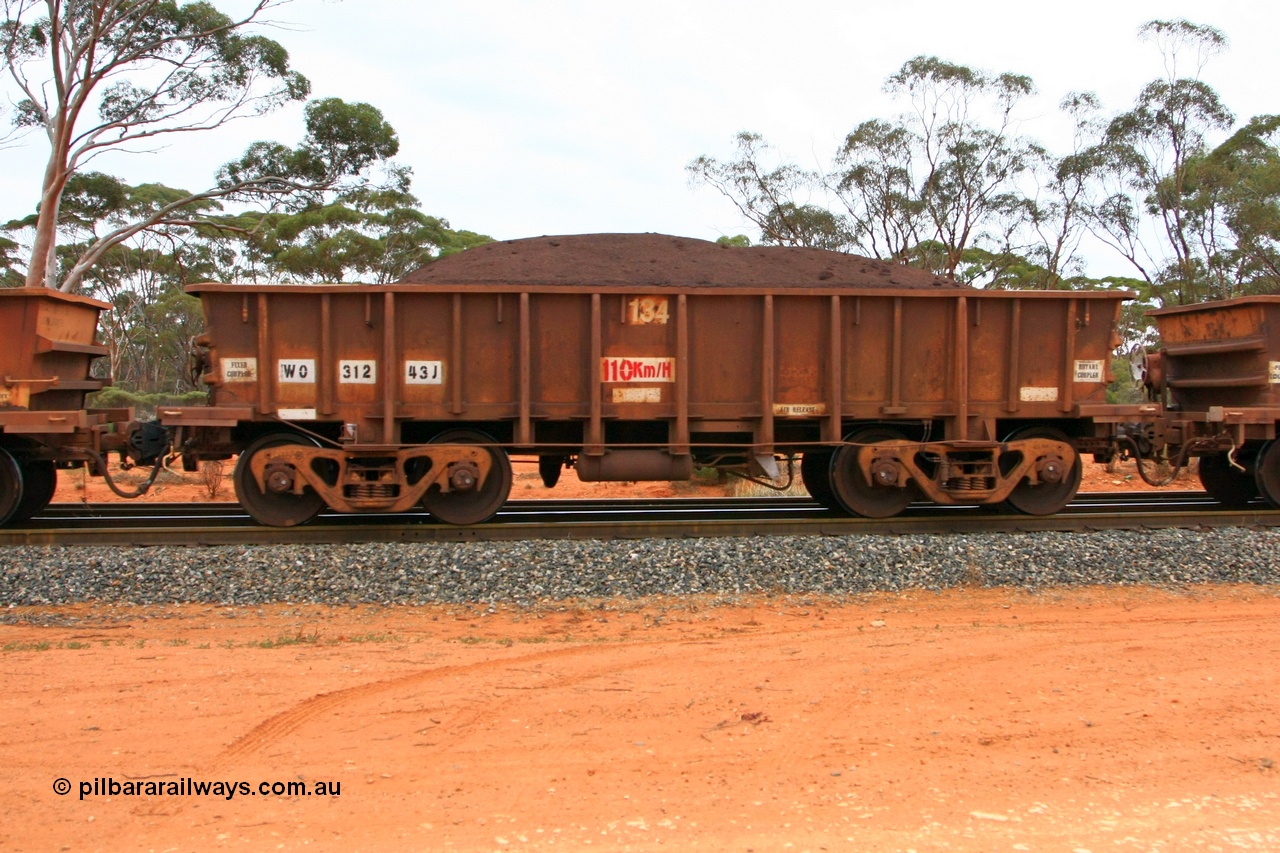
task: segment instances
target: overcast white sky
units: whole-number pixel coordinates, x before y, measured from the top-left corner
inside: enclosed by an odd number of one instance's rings
[[[1012,71],[1033,77],[1040,96],[1023,110],[1024,132],[1055,149],[1065,148],[1067,128],[1055,106],[1068,90],[1095,91],[1110,112],[1128,107],[1143,84],[1163,74],[1159,52],[1135,36],[1140,24],[1153,18],[1184,18],[1223,29],[1232,44],[1202,74],[1240,119],[1280,111],[1280,5],[1273,1],[1087,0],[1056,4],[999,1],[874,3],[831,0],[634,0],[295,0],[272,15],[290,28],[273,32],[312,82],[314,96],[368,101],[381,109],[401,136],[400,161],[412,167],[423,208],[459,227],[501,238],[602,231],[654,231],[714,240],[723,234],[754,233],[714,190],[690,188],[684,166],[701,153],[730,158],[734,133],[755,130],[803,167],[824,166],[846,133],[864,119],[893,116],[902,109],[881,92],[883,80],[916,54],[932,55],[994,72]],[[270,138],[293,144],[301,133],[300,109],[246,122],[214,138],[180,137],[167,151],[102,161],[94,165],[134,182],[156,180],[193,190],[206,187],[216,169],[253,139]],[[0,216],[7,220],[34,209],[43,154],[38,136],[0,153]],[[1103,259],[1089,265],[1094,275],[1128,270]],[[214,0],[229,12],[242,3]]]

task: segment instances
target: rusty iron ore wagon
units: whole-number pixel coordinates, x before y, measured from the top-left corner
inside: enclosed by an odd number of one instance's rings
[[[545,483],[553,485],[566,465],[587,481],[678,480],[706,466],[771,480],[796,459],[809,491],[828,507],[865,516],[890,517],[918,497],[941,503],[994,504],[1034,514],[1055,513],[1073,497],[1081,478],[1080,452],[1107,453],[1112,427],[1104,397],[1122,292],[1001,292],[976,290],[906,267],[815,249],[726,247],[697,240],[644,234],[547,237],[490,244],[435,262],[394,285],[266,286],[203,284],[188,288],[202,299],[208,329],[200,339],[210,406],[161,410],[160,417],[190,462],[239,454],[235,480],[239,500],[257,521],[271,525],[300,525],[326,506],[342,512],[403,512],[421,506],[444,522],[473,524],[490,518],[509,496],[512,455],[536,457]]]
[[[106,475],[105,454],[118,451],[142,461],[141,442],[144,435],[155,436],[157,430],[145,430],[133,420],[132,409],[85,409],[86,395],[109,384],[110,380],[91,376],[92,362],[109,351],[97,341],[99,313],[110,306],[106,303],[45,288],[0,288],[0,431],[0,524],[25,520],[45,509],[55,493],[58,469],[86,464],[97,474]],[[154,447],[145,461],[153,460],[162,447]]]
[[[1242,506],[1260,495],[1273,506],[1280,506],[1280,448],[1275,425],[1280,418],[1280,296],[1265,295],[1166,308],[1149,312],[1155,318],[1162,344],[1159,351],[1148,356],[1144,379],[1153,399],[1163,404],[1163,415],[1152,424],[1151,445],[1168,447],[1180,456],[1199,455],[1199,479],[1212,497],[1229,506]]]

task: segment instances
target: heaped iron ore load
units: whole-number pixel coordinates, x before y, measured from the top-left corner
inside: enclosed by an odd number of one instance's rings
[[[0,524],[27,520],[44,509],[55,493],[58,469],[87,463],[95,473],[105,474],[104,454],[122,451],[141,462],[140,446],[130,446],[130,438],[140,441],[144,434],[130,409],[85,409],[86,394],[102,389],[111,380],[92,377],[92,362],[109,351],[97,341],[99,313],[110,306],[106,303],[45,288],[0,288],[0,451]],[[148,461],[163,449],[154,447]]]
[[[177,429],[175,444],[193,459],[240,454],[235,480],[240,500],[258,521],[276,525],[301,524],[321,510],[401,512],[421,505],[442,521],[471,524],[491,517],[509,496],[511,454],[537,456],[544,480],[552,485],[567,464],[584,480],[684,479],[704,466],[773,481],[797,458],[809,492],[833,509],[874,517],[892,516],[917,497],[943,503],[1000,503],[1037,515],[1057,511],[1074,495],[1081,476],[1079,451],[1107,452],[1110,427],[1102,411],[1122,292],[984,292],[899,265],[819,250],[733,247],[659,235],[582,235],[493,243],[435,262],[394,285],[292,286],[196,285],[208,324],[202,343],[211,406],[160,412],[165,424]]]
[[[1280,506],[1280,444],[1276,440],[1276,424],[1280,417],[1280,296],[1264,295],[1153,310],[1162,343],[1159,351],[1147,357],[1142,376],[1153,400],[1164,403],[1164,415],[1152,425],[1151,443],[1180,449],[1189,448],[1199,456],[1199,476],[1207,492],[1228,506],[1242,506],[1260,495],[1274,506]]]

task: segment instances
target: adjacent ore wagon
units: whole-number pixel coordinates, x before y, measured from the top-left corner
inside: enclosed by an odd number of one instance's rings
[[[492,517],[510,493],[510,455],[536,457],[548,486],[569,465],[582,480],[674,480],[707,466],[773,481],[797,459],[809,491],[829,507],[874,518],[894,515],[916,497],[942,503],[1001,504],[1032,514],[1054,513],[1073,497],[1081,477],[1079,450],[1106,453],[1110,445],[1103,404],[1119,306],[1127,292],[982,292],[899,265],[819,250],[727,247],[696,240],[644,234],[548,237],[489,244],[436,262],[389,286],[191,286],[203,301],[207,330],[200,340],[212,405],[160,412],[189,461],[240,453],[235,478],[240,501],[257,521],[274,525],[302,524],[326,506],[345,512],[399,512],[422,506],[443,522],[474,523]]]
[[[1164,416],[1151,425],[1155,432],[1149,439],[1154,446],[1166,446],[1179,457],[1199,456],[1199,476],[1207,492],[1226,505],[1240,506],[1261,495],[1273,506],[1280,506],[1280,444],[1275,426],[1280,419],[1280,296],[1268,295],[1166,308],[1152,312],[1163,343],[1159,352],[1148,356],[1144,382],[1155,399],[1165,404]]]
[[[133,422],[131,409],[85,409],[85,395],[101,388],[110,381],[91,376],[92,361],[108,352],[97,340],[99,313],[109,304],[44,288],[0,289],[0,446],[0,524],[25,520],[44,509],[55,494],[57,468],[88,464],[95,474],[106,474],[104,454],[120,450],[139,460],[144,436],[163,436],[162,430],[144,430]],[[148,461],[163,449],[162,445],[151,448]]]

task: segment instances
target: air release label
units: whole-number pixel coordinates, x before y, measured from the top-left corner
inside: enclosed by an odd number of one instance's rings
[[[811,417],[826,415],[826,407],[825,403],[807,404],[789,404],[775,403],[773,407],[774,416],[787,417]]]

